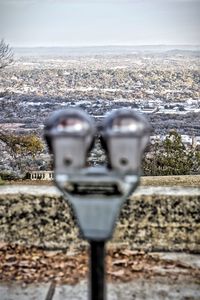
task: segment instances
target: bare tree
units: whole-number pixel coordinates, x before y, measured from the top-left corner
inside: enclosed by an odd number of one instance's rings
[[[1,39],[0,42],[0,69],[3,69],[4,68],[13,62],[13,54],[12,50],[9,45],[5,43],[4,39]]]

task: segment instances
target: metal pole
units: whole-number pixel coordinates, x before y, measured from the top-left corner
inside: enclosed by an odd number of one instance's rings
[[[106,300],[105,293],[105,245],[105,241],[90,241],[90,295],[89,299],[92,300]]]

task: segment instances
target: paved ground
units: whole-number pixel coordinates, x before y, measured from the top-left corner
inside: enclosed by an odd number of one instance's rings
[[[167,282],[162,278],[154,278],[154,280],[144,281],[141,279],[135,280],[134,282],[113,284],[108,284],[108,296],[107,300],[200,300],[200,286],[198,283],[194,283],[181,280],[177,282]],[[3,300],[84,300],[88,298],[87,282],[83,281],[75,286],[70,286],[66,285],[62,286],[57,286],[55,290],[51,289],[49,284],[44,285],[31,285],[24,287],[22,285],[6,284],[0,286],[0,299]]]
[[[169,289],[169,284],[162,282],[162,280],[158,278],[157,281],[149,281],[138,280],[133,282],[122,284],[112,284],[108,285],[108,300],[163,300],[196,300],[200,300],[200,287],[196,284],[191,284],[183,286],[181,283],[177,283],[171,284]],[[76,288],[71,288],[64,286],[57,288],[53,299],[56,300],[70,299],[83,300],[87,298],[86,284],[82,283],[75,287]]]
[[[11,283],[2,283],[0,287],[0,299],[3,300],[43,300],[45,299],[49,288],[49,284],[43,285],[45,284],[37,285],[32,285],[24,286],[19,284]]]
[[[180,195],[200,195],[200,188],[196,187],[166,186],[139,186],[135,192],[134,191],[134,195],[151,195],[155,194],[160,195],[175,195],[173,194]],[[31,185],[31,187],[28,185],[3,185],[1,186],[0,187],[0,192],[2,195],[5,194],[15,194],[17,193],[26,194],[26,193],[34,195],[48,194],[53,195],[61,195],[61,192],[54,186],[48,186],[48,188],[44,185]]]

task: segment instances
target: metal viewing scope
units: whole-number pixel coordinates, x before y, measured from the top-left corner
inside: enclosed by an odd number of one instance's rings
[[[45,123],[45,137],[50,151],[53,155],[54,161],[55,182],[57,186],[63,193],[66,199],[72,206],[83,237],[89,240],[106,240],[111,238],[114,229],[115,221],[118,215],[123,202],[134,190],[139,182],[141,158],[149,138],[149,126],[146,120],[133,110],[122,109],[114,111],[107,115],[102,125],[102,130],[98,132],[93,119],[83,111],[74,109],[68,109],[54,112]],[[108,158],[108,165],[92,167],[87,167],[87,157],[94,144],[95,139],[97,135],[100,135],[101,142]]]
[[[55,184],[62,192],[66,201],[70,204],[81,233],[84,238],[89,241],[91,249],[90,255],[91,277],[90,300],[103,300],[105,295],[104,280],[104,250],[105,242],[112,237],[116,221],[123,203],[127,198],[135,189],[139,182],[142,155],[149,139],[150,128],[146,120],[140,115],[134,111],[129,109],[124,109],[116,110],[107,115],[102,123],[101,129],[98,129],[94,121],[88,114],[83,111],[74,109],[69,109],[54,112],[45,123],[44,134],[50,153],[53,154]],[[103,166],[87,167],[87,160],[89,153],[93,147],[95,139],[99,138],[107,156],[107,161]]]

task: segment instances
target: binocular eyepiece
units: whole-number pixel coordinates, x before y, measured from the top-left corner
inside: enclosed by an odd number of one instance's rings
[[[87,156],[93,147],[96,135],[100,135],[101,143],[108,157],[108,168],[123,173],[138,173],[140,168],[141,158],[143,152],[148,142],[149,138],[150,127],[145,119],[140,115],[134,111],[129,109],[121,109],[113,111],[106,116],[102,124],[100,132],[98,132],[94,121],[88,114],[81,110],[71,109],[55,111],[46,122],[45,125],[45,137],[50,151],[54,156],[56,170],[62,173],[67,170],[70,171],[86,167]]]

